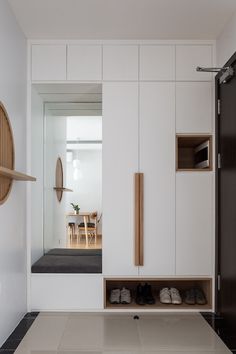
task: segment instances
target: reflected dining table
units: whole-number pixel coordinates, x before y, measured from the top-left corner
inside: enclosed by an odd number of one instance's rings
[[[67,217],[74,217],[76,218],[83,217],[84,226],[85,230],[86,242],[86,247],[88,247],[88,228],[87,224],[89,221],[89,217],[90,219],[91,212],[81,212],[77,213],[71,212],[66,214]]]

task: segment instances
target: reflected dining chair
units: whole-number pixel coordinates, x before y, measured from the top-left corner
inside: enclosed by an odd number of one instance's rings
[[[87,230],[89,238],[89,242],[90,244],[92,240],[94,237],[95,245],[97,242],[97,235],[98,217],[98,213],[96,212],[94,212],[90,214],[87,221]],[[78,236],[80,241],[81,237],[82,236],[86,236],[86,231],[85,224],[86,223],[82,222],[78,225]]]
[[[70,242],[72,242],[75,235],[75,228],[76,224],[73,222],[69,222],[68,224],[68,228],[69,238]]]

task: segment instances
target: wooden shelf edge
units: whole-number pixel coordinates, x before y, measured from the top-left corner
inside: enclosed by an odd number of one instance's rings
[[[71,189],[66,188],[62,187],[54,187],[54,190],[58,191],[69,192],[73,192],[73,190]]]
[[[131,304],[111,304],[107,301],[104,308],[107,310],[115,310],[113,309],[119,310],[123,309],[130,310],[128,309],[143,310],[172,310],[170,311],[175,310],[179,311],[184,310],[189,310],[206,311],[210,311],[212,308],[210,304],[200,305],[188,305],[184,303],[183,303],[179,305],[170,304],[164,305],[166,304],[161,304],[159,300],[156,300],[156,303],[153,305],[139,305],[134,302],[133,300]]]
[[[175,172],[211,172],[212,170],[212,168],[203,168],[205,169],[199,168],[179,168],[175,170],[177,171]]]
[[[36,181],[36,178],[22,173],[17,171],[6,168],[7,167],[0,166],[0,176],[3,176],[14,180],[23,181]]]

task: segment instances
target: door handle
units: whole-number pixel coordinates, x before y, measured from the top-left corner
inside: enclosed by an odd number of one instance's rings
[[[143,184],[144,177],[143,173],[135,173],[134,180],[135,178],[135,184],[134,182],[135,188],[135,266],[143,266],[144,261],[143,248],[143,193],[144,195]]]

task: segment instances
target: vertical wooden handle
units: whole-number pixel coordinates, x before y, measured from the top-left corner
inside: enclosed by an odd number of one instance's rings
[[[144,177],[143,173],[140,173],[139,176],[140,176],[139,187],[139,229],[140,227],[139,234],[139,265],[142,266],[144,265],[144,254],[143,250],[144,246],[143,231],[143,213],[144,207],[143,209],[144,190]]]
[[[140,195],[140,182],[139,173],[135,173],[134,179],[135,185],[135,266],[139,266],[140,245],[139,238],[140,240],[140,233],[139,214],[139,207],[140,203],[139,199]]]
[[[141,173],[135,173],[135,265],[138,266],[142,266],[143,264],[143,174]]]

